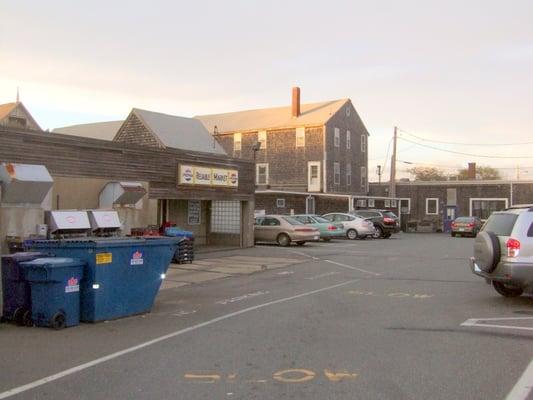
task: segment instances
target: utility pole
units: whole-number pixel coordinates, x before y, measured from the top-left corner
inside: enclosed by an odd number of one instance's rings
[[[396,179],[396,160],[397,138],[397,128],[395,125],[394,129],[393,144],[393,152],[391,158],[391,170],[389,186],[389,197],[396,197],[396,187],[395,183]]]
[[[381,165],[377,165],[377,169],[378,181],[379,185],[381,185],[381,181],[382,169]]]

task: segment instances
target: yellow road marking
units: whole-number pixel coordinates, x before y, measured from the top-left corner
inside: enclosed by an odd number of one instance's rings
[[[325,369],[324,372],[325,376],[332,382],[339,382],[346,379],[347,380],[353,380],[357,378],[358,374],[356,373],[352,373],[348,372],[345,370],[343,370],[339,372],[333,372],[329,370]]]
[[[288,369],[286,370],[279,371],[273,374],[273,379],[280,382],[289,383],[301,383],[309,381],[315,378],[316,375],[314,371],[309,370],[305,369]],[[286,375],[293,375],[300,374],[303,376],[295,377],[287,377]]]
[[[199,383],[214,383],[220,381],[221,377],[220,375],[216,374],[205,375],[197,374],[192,374],[188,373],[184,375],[184,379],[199,380]]]

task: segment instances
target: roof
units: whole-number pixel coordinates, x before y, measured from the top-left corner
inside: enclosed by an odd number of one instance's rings
[[[9,114],[16,108],[17,104],[18,103],[14,102],[12,103],[0,104],[0,120],[4,118]]]
[[[51,132],[56,133],[65,134],[74,136],[92,138],[96,139],[112,141],[122,124],[124,123],[121,119],[116,121],[109,121],[74,125],[56,128]]]
[[[220,144],[214,138],[199,120],[192,118],[182,117],[155,112],[134,108],[132,111],[159,140],[167,147],[179,149],[227,155]]]
[[[29,129],[39,130],[40,132],[41,129],[39,125],[23,104],[22,102],[18,101],[17,102],[7,103],[0,105],[0,121],[7,117],[11,115],[15,117],[20,117],[25,118],[28,123],[29,121]]]
[[[339,99],[336,100],[314,103],[301,104],[301,114],[297,117],[292,117],[292,106],[269,108],[218,114],[196,116],[196,118],[201,121],[209,132],[213,132],[216,125],[218,132],[223,133],[252,130],[307,126],[316,125],[323,125],[344,105],[351,100],[347,99]]]

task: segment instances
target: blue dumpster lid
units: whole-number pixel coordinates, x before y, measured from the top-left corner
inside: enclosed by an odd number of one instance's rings
[[[20,264],[25,268],[61,268],[75,266],[81,266],[85,265],[85,262],[81,260],[73,258],[59,257],[41,257],[43,258],[38,258],[31,261],[27,261]]]
[[[18,253],[2,255],[1,258],[4,259],[11,259],[17,261],[26,261],[34,259],[37,257],[41,257],[46,256],[46,254],[41,252],[18,252]]]
[[[141,245],[147,246],[164,245],[171,245],[179,242],[178,238],[168,237],[151,237],[147,238],[143,237],[127,237],[105,238],[85,238],[53,240],[29,240],[24,243],[29,247],[39,248],[60,247],[87,248],[108,247],[138,246]]]

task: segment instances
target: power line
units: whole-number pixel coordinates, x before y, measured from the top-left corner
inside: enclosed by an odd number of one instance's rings
[[[487,158],[508,159],[533,159],[533,156],[506,156],[488,155],[484,155],[469,153],[462,152],[439,148],[434,146],[429,145],[420,143],[404,138],[400,137],[401,140],[411,143],[416,144],[420,146],[443,152],[445,152],[473,157]]]
[[[442,144],[456,145],[467,146],[509,146],[524,145],[528,145],[533,144],[533,142],[527,142],[505,143],[475,143],[453,142],[441,141],[430,139],[424,138],[406,131],[398,128],[401,132],[418,139],[424,141]]]

